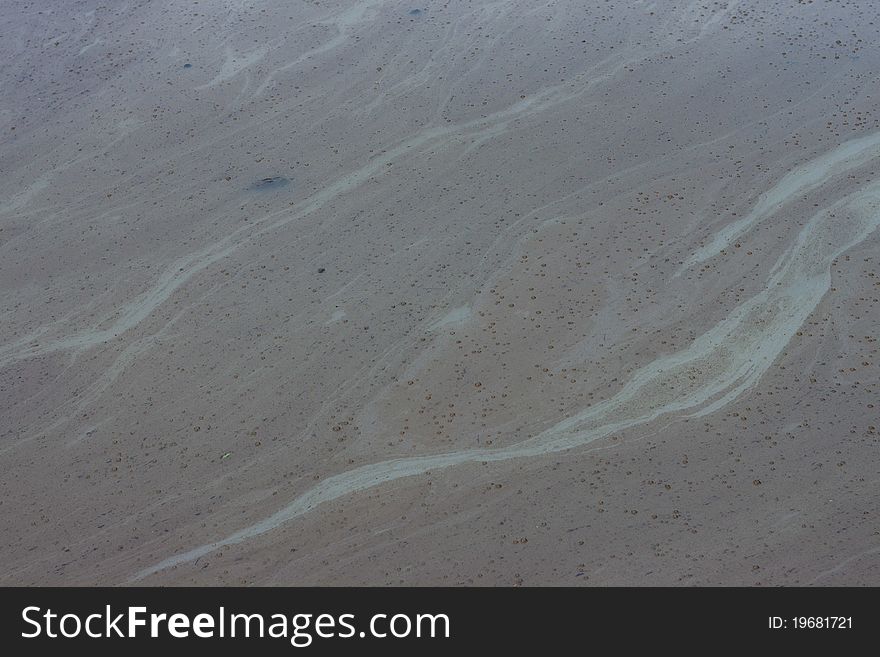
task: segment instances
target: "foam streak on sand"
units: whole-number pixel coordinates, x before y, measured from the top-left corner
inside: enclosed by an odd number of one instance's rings
[[[286,71],[318,55],[335,49],[347,41],[349,28],[362,22],[369,11],[382,3],[372,1],[357,4],[349,8],[332,18],[316,23],[320,25],[331,25],[336,29],[336,34],[333,38],[306,52],[295,59],[280,66],[266,76],[264,80],[254,93],[255,97],[261,95],[270,85],[278,74]]]
[[[814,215],[776,264],[764,289],[735,308],[731,314],[679,352],[661,357],[635,373],[627,385],[615,396],[554,425],[537,436],[505,448],[463,450],[450,453],[390,460],[363,466],[327,478],[272,515],[225,538],[173,556],[139,572],[134,579],[142,579],[160,571],[193,560],[222,547],[237,544],[270,531],[314,509],[319,505],[381,484],[469,462],[488,462],[538,456],[582,446],[627,428],[643,425],[669,413],[700,415],[717,410],[756,384],[783,350],[795,332],[812,313],[830,287],[830,266],[837,256],[867,238],[880,224],[880,183],[845,198]]]
[[[698,249],[685,261],[677,272],[676,276],[693,267],[714,257],[758,223],[771,216],[787,203],[799,198],[825,184],[831,179],[864,165],[880,155],[880,132],[876,132],[863,137],[851,140],[791,171],[769,190],[760,196],[752,210],[744,217],[727,225],[713,236],[709,243]]]
[[[111,341],[139,325],[192,278],[213,264],[229,256],[258,237],[302,219],[321,209],[336,198],[355,190],[387,170],[386,165],[429,148],[466,143],[471,150],[486,141],[504,134],[518,123],[562,105],[585,97],[600,84],[612,78],[631,64],[658,53],[681,46],[681,42],[670,39],[653,49],[640,47],[630,53],[610,55],[567,81],[548,86],[499,110],[477,118],[451,124],[426,126],[325,187],[288,210],[270,213],[252,223],[171,262],[151,288],[121,306],[118,312],[103,322],[108,328],[88,327],[67,335],[57,336],[44,326],[0,347],[0,367],[19,361],[62,351],[80,352]],[[228,48],[221,72],[202,89],[229,80],[267,56],[267,49],[261,46],[240,57]],[[372,9],[381,4],[371,0],[357,5],[324,23],[335,25],[342,35],[360,22],[370,19]],[[15,204],[26,204],[30,199],[29,193]],[[725,15],[734,4],[728,4],[718,15]],[[67,327],[70,322],[56,322],[53,326]]]
[[[82,351],[112,340],[139,325],[194,276],[258,237],[313,214],[335,199],[358,188],[372,178],[384,174],[386,165],[430,146],[457,139],[462,136],[480,137],[489,134],[494,137],[506,131],[512,122],[545,112],[551,108],[583,96],[597,84],[621,69],[630,60],[617,59],[610,71],[596,72],[587,81],[578,76],[575,83],[555,85],[489,115],[457,124],[429,127],[406,139],[307,198],[289,211],[270,213],[253,223],[172,262],[149,290],[122,306],[107,329],[91,328],[63,337],[38,341],[48,330],[42,327],[0,348],[0,367],[16,361],[61,351]],[[603,61],[597,69],[609,62]]]

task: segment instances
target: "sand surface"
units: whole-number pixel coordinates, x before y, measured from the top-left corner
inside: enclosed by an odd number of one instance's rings
[[[86,1],[53,4],[2,2],[0,134],[0,584],[880,585],[880,372],[877,340],[880,312],[880,4],[814,1],[590,2],[332,0],[105,3]]]

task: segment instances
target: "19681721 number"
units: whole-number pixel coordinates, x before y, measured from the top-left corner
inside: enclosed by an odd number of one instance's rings
[[[769,618],[769,628],[774,629],[852,629],[852,617],[835,616],[815,617],[800,616],[786,619],[776,616]]]

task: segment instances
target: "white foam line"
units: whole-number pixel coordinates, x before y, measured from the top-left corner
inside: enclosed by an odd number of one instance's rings
[[[227,45],[224,63],[215,77],[206,83],[195,87],[196,90],[203,90],[214,86],[220,83],[231,79],[235,77],[240,73],[260,61],[268,52],[268,46],[264,45],[256,48],[243,55],[238,55]]]
[[[333,25],[336,29],[336,35],[331,39],[304,53],[295,59],[280,66],[268,74],[265,79],[256,90],[252,96],[259,97],[273,81],[275,76],[297,66],[303,62],[322,53],[335,49],[347,41],[349,28],[364,21],[366,13],[374,7],[382,4],[382,0],[372,1],[356,4],[332,18],[318,23],[324,25]]]
[[[78,56],[82,55],[91,49],[95,47],[103,44],[103,38],[97,38],[89,44],[81,48],[78,52]]]
[[[42,327],[0,348],[0,367],[15,361],[65,350],[79,351],[107,342],[135,327],[191,278],[212,264],[228,256],[250,240],[309,215],[340,195],[356,189],[372,177],[386,171],[386,165],[427,145],[440,140],[451,140],[462,134],[477,137],[488,134],[494,137],[505,132],[513,121],[523,119],[585,95],[596,85],[609,79],[638,57],[627,58],[621,54],[609,56],[568,81],[548,87],[505,108],[481,117],[460,123],[426,128],[383,153],[350,174],[341,178],[305,200],[290,212],[274,222],[270,219],[289,210],[273,213],[187,256],[181,257],[169,266],[150,290],[123,306],[121,316],[107,329],[90,328],[76,334],[41,344],[36,341],[47,331]],[[344,19],[342,23],[347,26],[355,20]],[[256,57],[257,49],[244,58]],[[244,235],[245,229],[253,232]],[[613,63],[604,71],[599,70]]]
[[[786,175],[768,191],[761,195],[752,210],[744,217],[727,225],[715,234],[708,244],[696,250],[682,265],[676,273],[676,277],[685,271],[714,257],[757,224],[771,216],[786,204],[798,198],[826,183],[833,177],[838,177],[851,170],[864,165],[880,155],[880,131],[872,134],[845,142],[836,148],[798,167]]]
[[[498,123],[506,127],[510,122],[542,112],[561,103],[577,98],[624,66],[627,61],[620,61],[612,70],[579,85],[582,75],[573,82],[556,85],[489,115],[461,123],[427,128],[387,150],[350,174],[339,179],[302,202],[291,212],[285,210],[270,214],[259,221],[239,229],[221,240],[189,255],[180,258],[168,266],[151,289],[123,306],[120,316],[106,329],[89,329],[73,335],[43,343],[34,343],[45,331],[45,326],[0,348],[0,366],[19,360],[66,350],[83,350],[109,341],[137,326],[192,277],[212,264],[228,256],[250,240],[303,218],[318,210],[334,199],[359,187],[372,177],[384,173],[388,163],[415,152],[428,144],[464,133],[479,135],[487,131],[495,132]],[[269,220],[281,213],[281,218],[274,221]]]
[[[880,183],[854,194],[817,213],[803,228],[792,246],[780,257],[764,289],[735,308],[729,315],[681,351],[662,357],[636,372],[619,394],[562,421],[533,438],[505,448],[464,450],[443,454],[389,460],[359,467],[327,478],[272,515],[219,540],[170,557],[135,574],[134,582],[163,570],[266,533],[305,514],[321,504],[392,481],[466,463],[506,461],[512,459],[541,456],[582,446],[627,428],[643,425],[669,413],[703,414],[719,409],[756,384],[777,358],[794,334],[821,301],[830,286],[830,265],[835,258],[870,235],[880,224]]]
[[[139,324],[186,282],[199,272],[215,262],[227,256],[240,245],[234,241],[242,228],[226,238],[204,249],[175,261],[162,273],[154,286],[134,300],[123,306],[117,319],[107,329],[89,329],[64,338],[50,341],[44,344],[35,341],[47,330],[42,326],[28,335],[0,348],[0,366],[19,360],[61,351],[80,351],[109,341],[121,335]]]
[[[835,574],[843,570],[852,563],[865,557],[868,556],[880,553],[880,546],[871,548],[845,559],[835,566],[820,573],[806,584],[811,585],[815,584],[820,580]]]

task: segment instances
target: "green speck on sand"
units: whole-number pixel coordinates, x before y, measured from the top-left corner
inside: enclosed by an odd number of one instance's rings
[[[231,456],[232,454],[232,452],[225,452],[221,457],[221,459],[225,459]]]

